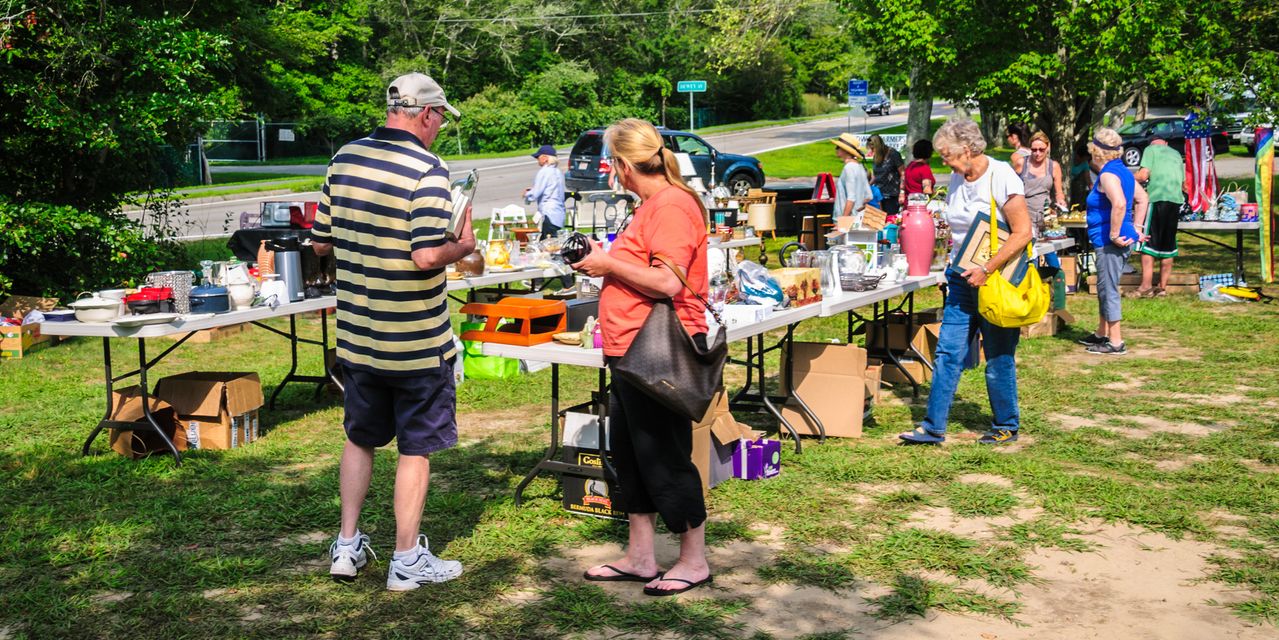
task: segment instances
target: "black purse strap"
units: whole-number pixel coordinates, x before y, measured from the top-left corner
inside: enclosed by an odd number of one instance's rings
[[[686,290],[693,294],[704,306],[706,310],[710,311],[712,315],[720,326],[724,326],[724,323],[718,312],[695,290],[691,286],[682,272],[674,264],[670,259],[659,254],[654,254],[653,258],[661,262],[674,273],[684,286]]]

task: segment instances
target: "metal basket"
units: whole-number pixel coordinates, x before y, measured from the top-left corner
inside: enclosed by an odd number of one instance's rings
[[[877,288],[880,283],[884,278],[885,274],[874,276],[868,276],[857,274],[848,275],[841,275],[840,280],[841,289],[844,291],[859,292],[869,291]]]
[[[190,312],[190,294],[193,287],[194,275],[193,271],[168,271],[164,272],[153,272],[146,277],[147,286],[154,287],[166,287],[172,289],[175,311],[180,314],[186,314]]]

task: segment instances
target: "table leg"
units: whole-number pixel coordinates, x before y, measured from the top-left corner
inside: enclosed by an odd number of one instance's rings
[[[103,417],[91,432],[82,447],[82,456],[88,456],[91,444],[103,429],[107,427],[114,410],[113,383],[110,341],[108,337],[102,337],[103,357],[105,372],[106,400],[106,410]]]
[[[745,361],[737,361],[738,364],[745,364],[747,377],[743,385],[730,401],[730,405],[745,401],[753,384],[754,339],[749,337],[746,341],[747,347],[747,352]]]
[[[767,411],[772,414],[791,435],[795,442],[795,450],[796,454],[802,453],[802,442],[797,431],[772,402],[767,392],[765,373],[765,361],[766,353],[764,345],[764,336],[761,334],[755,338],[758,340],[757,361],[759,380],[760,399]]]
[[[880,311],[880,303],[875,303],[873,307],[873,322],[879,325],[880,329],[877,333],[881,339],[875,342],[882,342],[882,352],[877,352],[877,355],[883,355],[886,364],[890,364],[899,370],[906,378],[912,386],[912,398],[917,400],[919,393],[919,384],[909,372],[904,367],[899,359],[889,346],[889,325],[887,321],[889,309],[888,303],[884,302],[883,312]]]
[[[150,398],[148,389],[147,372],[152,364],[146,361],[145,339],[138,338],[140,392],[144,417],[151,428],[157,433],[174,457],[176,466],[181,464],[181,455],[173,442],[164,432],[156,420],[150,409],[149,402]]]
[[[551,392],[551,442],[540,461],[527,473],[516,489],[514,495],[515,506],[521,506],[523,499],[523,492],[532,481],[539,475],[545,463],[554,461],[559,451],[560,442],[559,423],[559,363],[552,363],[551,368],[552,373]]]
[[[1241,283],[1245,282],[1244,266],[1243,229],[1236,229],[1236,246],[1235,250],[1236,258],[1236,282]]]
[[[296,373],[298,364],[297,349],[298,340],[296,326],[296,314],[289,314],[289,331],[291,362],[291,366],[289,371],[281,382],[276,386],[271,395],[268,405],[269,409],[274,410],[277,398],[283,389],[294,377]]]
[[[614,467],[609,459],[605,426],[609,411],[609,403],[606,374],[606,369],[601,368],[598,373],[597,441],[601,450],[605,452],[601,457],[602,469],[605,479],[616,484],[618,476]]]

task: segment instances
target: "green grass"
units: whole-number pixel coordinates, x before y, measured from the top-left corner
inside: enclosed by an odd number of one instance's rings
[[[177,192],[178,197],[188,198],[237,195],[247,193],[257,193],[274,190],[285,190],[295,193],[301,193],[317,191],[321,188],[324,178],[319,176],[292,179],[292,176],[280,176],[273,179],[231,183],[228,185],[187,188]]]
[[[1272,627],[1279,621],[1279,429],[1273,417],[1279,394],[1279,342],[1271,339],[1279,311],[1268,305],[1215,306],[1187,297],[1124,301],[1125,331],[1138,350],[1126,358],[1084,359],[1072,340],[1091,328],[1098,307],[1089,295],[1068,300],[1077,321],[1063,336],[1023,340],[1017,351],[1023,438],[1014,450],[994,451],[971,442],[990,422],[982,369],[963,374],[945,447],[899,448],[894,437],[923,415],[906,391],[877,406],[861,440],[806,441],[803,456],[784,446],[782,476],[763,482],[727,481],[710,493],[708,535],[717,585],[694,598],[646,600],[580,581],[579,550],[625,541],[625,528],[615,523],[571,516],[560,510],[558,482],[546,475],[533,481],[518,508],[511,492],[543,452],[549,430],[549,369],[509,382],[467,380],[458,391],[462,445],[432,456],[433,477],[424,526],[434,552],[465,562],[466,574],[454,582],[391,598],[381,581],[394,530],[391,497],[396,454],[380,452],[362,525],[383,559],[352,585],[335,585],[324,574],[325,551],[338,521],[337,465],[343,439],[341,403],[302,384],[285,389],[275,410],[262,409],[266,436],[246,449],[191,452],[179,468],[163,457],[131,462],[109,452],[82,459],[78,447],[103,410],[100,340],[77,339],[0,366],[0,632],[15,637],[409,637],[426,633],[438,638],[525,638],[596,637],[763,638],[752,602],[761,587],[740,588],[741,580],[824,589],[851,600],[868,588],[871,615],[891,621],[952,612],[1018,622],[1027,615],[1018,592],[1040,584],[1032,553],[1047,548],[1077,553],[1105,553],[1105,543],[1084,532],[1095,518],[1219,546],[1202,579],[1240,593],[1218,606],[1245,620]],[[151,378],[193,370],[256,371],[268,396],[288,369],[287,342],[256,327],[232,340],[182,346],[161,363]],[[1228,270],[1232,258],[1211,245],[1185,237],[1177,269],[1204,273]],[[944,508],[961,519],[994,519],[985,538],[930,527],[917,516]],[[566,366],[560,371],[563,404],[586,401],[597,373]],[[1171,431],[1132,439],[1141,415],[1176,425],[1226,425],[1203,436]],[[812,638],[861,637],[882,624],[852,615],[834,628],[813,631]],[[796,329],[800,341],[843,336],[843,318],[808,320]],[[114,341],[113,362],[118,374],[138,360],[136,344]],[[223,257],[223,239],[188,244],[188,259]],[[301,373],[318,373],[317,347],[303,344]],[[1090,417],[1101,426],[1066,429],[1056,414]],[[1233,516],[1244,535],[1214,529],[1220,511]],[[303,337],[319,339],[318,317],[302,317],[298,323]],[[1213,403],[1172,394],[1239,395],[1241,400]],[[755,414],[738,412],[738,419],[775,431],[775,424]],[[937,305],[940,297],[933,290],[917,297],[917,307]],[[1006,482],[963,482],[970,473],[1007,478]],[[741,383],[741,371],[729,366],[730,387]],[[147,354],[154,356],[167,342],[151,341]],[[1120,391],[1112,386],[1130,380],[1140,385]]]
[[[246,171],[242,172],[222,172],[212,173],[213,185],[222,185],[268,181],[285,181],[296,178],[313,178],[316,176],[306,176],[295,174],[286,174],[263,172],[255,172]]]

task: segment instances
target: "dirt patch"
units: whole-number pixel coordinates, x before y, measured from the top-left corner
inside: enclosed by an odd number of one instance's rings
[[[1146,329],[1125,329],[1124,334],[1124,339],[1130,354],[1136,357],[1167,361],[1198,360],[1202,358],[1202,350],[1182,346],[1173,335],[1163,332]]]
[[[1127,416],[1117,416],[1097,415],[1092,418],[1054,413],[1047,416],[1050,421],[1069,431],[1089,427],[1101,428],[1133,439],[1144,439],[1156,433],[1172,433],[1196,437],[1207,436],[1234,426],[1234,422],[1224,421],[1212,424],[1185,422],[1173,422],[1150,416],[1133,415]],[[1138,427],[1131,427],[1124,423],[1135,423]]]
[[[982,483],[995,485],[1001,487],[1010,489],[1014,488],[1014,484],[1012,480],[1003,476],[993,474],[973,473],[958,476],[956,480],[963,483]]]
[[[961,537],[983,540],[992,540],[1001,535],[1003,530],[1015,524],[1039,517],[1044,512],[1038,507],[1017,510],[1010,515],[987,518],[962,517],[955,514],[949,507],[927,507],[910,515],[910,522],[919,528],[941,531]]]
[[[1219,407],[1248,403],[1252,401],[1242,394],[1236,393],[1214,394],[1196,394],[1172,392],[1159,395],[1160,397],[1175,400],[1180,402]]]
[[[1126,372],[1122,372],[1119,374],[1124,380],[1103,384],[1100,388],[1105,390],[1125,392],[1130,392],[1138,389],[1142,387],[1146,381],[1145,378]]]
[[[105,591],[93,595],[89,598],[94,603],[103,605],[117,603],[126,600],[134,595],[132,592],[122,591]]]
[[[501,411],[485,411],[465,412],[457,414],[459,444],[464,445],[479,442],[495,435],[502,435],[521,432],[544,422],[546,414],[540,406],[528,406],[520,408]]]
[[[1041,583],[1018,586],[1019,594],[983,588],[981,583],[959,585],[1020,602],[1022,608],[1014,623],[988,617],[931,611],[925,618],[893,623],[875,619],[869,599],[890,592],[886,585],[860,580],[846,590],[835,591],[797,584],[768,584],[754,570],[772,561],[783,548],[778,540],[735,541],[708,551],[715,578],[714,589],[700,589],[679,598],[684,602],[701,599],[746,599],[751,605],[733,620],[746,626],[743,637],[760,630],[778,639],[853,630],[878,640],[962,638],[1001,640],[1055,638],[1106,638],[1145,639],[1230,637],[1248,639],[1273,638],[1273,627],[1249,624],[1234,616],[1226,607],[1205,604],[1209,599],[1224,602],[1241,600],[1246,595],[1217,583],[1200,581],[1209,570],[1205,557],[1223,550],[1206,542],[1172,539],[1131,526],[1085,522],[1082,539],[1097,545],[1097,553],[1073,553],[1055,549],[1040,549],[1027,557]],[[544,561],[547,567],[562,581],[577,582],[586,567],[619,559],[624,551],[619,544],[604,544],[565,550],[567,556]],[[624,603],[651,603],[636,583],[596,583]],[[963,526],[953,531],[960,535],[983,533],[970,519],[956,519],[944,509],[928,509],[926,521],[937,524],[944,518]],[[659,535],[656,552],[661,566],[670,567],[679,552],[675,536]],[[988,529],[1002,522],[1034,517],[1038,510],[1027,509],[1007,518],[988,519],[980,528]],[[928,575],[933,579],[947,580],[943,575]],[[513,602],[527,601],[529,593]]]

